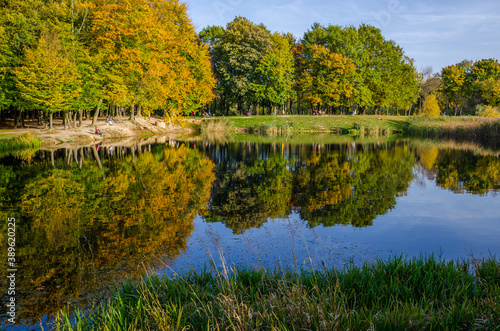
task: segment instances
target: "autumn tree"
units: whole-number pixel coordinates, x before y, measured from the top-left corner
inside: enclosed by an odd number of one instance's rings
[[[481,88],[482,94],[484,98],[488,105],[495,107],[500,107],[500,77],[498,78],[490,78],[486,80],[482,83]]]
[[[63,48],[57,35],[53,34],[45,34],[40,37],[36,49],[27,49],[25,52],[24,63],[14,71],[17,78],[17,86],[20,92],[20,96],[24,102],[32,107],[38,108],[49,114],[50,122],[50,128],[52,128],[52,113],[61,111],[64,112],[70,110],[79,92],[79,78],[76,66],[69,58],[66,52]]]
[[[436,118],[440,116],[441,112],[436,96],[433,94],[429,94],[425,99],[423,103],[423,112],[426,116]]]
[[[423,101],[428,95],[432,93],[436,95],[441,94],[440,90],[442,86],[442,81],[440,73],[432,73],[432,67],[425,67],[420,74],[419,89],[419,108],[421,111]]]
[[[354,83],[353,79],[355,71],[355,67],[351,60],[338,53],[333,53],[323,46],[314,44],[305,51],[304,70],[299,83],[304,94],[304,99],[309,102],[313,107],[318,106],[322,106],[337,107],[341,105],[348,105],[348,100],[352,95],[354,87]]]
[[[466,60],[454,65],[449,66],[442,69],[441,75],[443,83],[442,91],[447,98],[454,112],[455,115],[462,112],[462,107],[466,99],[465,98],[467,89],[466,88],[466,77],[469,70],[471,66],[471,62]]]
[[[101,75],[106,98],[110,104],[130,105],[132,120],[137,107],[147,114],[158,108],[164,109],[168,117],[175,116],[180,113],[188,112],[205,104],[213,98],[212,90],[214,82],[211,74],[207,48],[197,42],[194,28],[187,15],[185,5],[176,0],[160,1],[124,1],[118,3],[104,0],[88,2],[81,5],[91,11],[91,23],[85,37],[85,42],[90,50],[90,55],[99,64],[97,72]]]

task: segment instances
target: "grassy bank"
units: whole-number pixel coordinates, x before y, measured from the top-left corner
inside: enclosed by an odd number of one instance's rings
[[[72,324],[67,313],[59,315],[56,322],[56,330],[164,330],[171,329],[212,330],[241,330],[272,329],[289,330],[310,329],[315,330],[356,329],[451,329],[498,329],[500,325],[500,260],[491,259],[469,262],[441,262],[432,257],[422,257],[417,259],[408,260],[398,258],[366,264],[361,267],[351,266],[344,271],[326,270],[315,272],[271,271],[247,269],[223,270],[216,272],[191,273],[180,277],[151,277],[139,284],[125,283],[108,304],[99,306],[87,315],[77,314]]]
[[[250,132],[267,133],[300,132],[331,132],[335,133],[365,135],[365,134],[378,135],[388,134],[396,132],[402,132],[405,125],[405,118],[396,116],[388,117],[366,116],[345,116],[341,115],[335,116],[313,116],[303,115],[277,116],[265,115],[263,116],[239,117],[227,117],[229,121],[234,123],[234,127],[238,129]]]
[[[219,127],[218,131],[233,127],[240,131],[258,133],[284,133],[307,132],[322,132],[357,135],[363,136],[368,135],[372,136],[387,135],[398,133],[408,134],[413,136],[432,137],[492,139],[500,137],[500,120],[481,117],[449,117],[445,116],[435,119],[424,117],[417,117],[364,115],[352,116],[347,115],[323,116],[296,115],[286,116],[275,116],[266,115],[262,116],[240,117],[226,117],[223,125],[219,119],[204,119],[197,127],[202,131],[210,131],[202,128]]]
[[[415,136],[442,138],[460,138],[484,140],[496,139],[500,138],[500,119],[496,118],[490,118],[473,116],[461,117],[451,117],[444,116],[434,119],[423,117],[414,117],[409,120],[405,131],[409,134]]]
[[[41,140],[35,137],[30,133],[23,133],[25,134],[16,135],[4,134],[0,134],[0,150],[13,150],[29,148],[37,148],[41,147]]]

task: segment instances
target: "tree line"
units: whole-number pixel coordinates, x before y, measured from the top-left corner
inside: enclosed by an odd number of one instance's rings
[[[148,114],[156,110],[170,118],[201,107],[213,98],[214,79],[211,73],[207,48],[199,41],[186,11],[186,5],[177,0],[124,0],[119,2],[110,0],[64,0],[60,1],[44,0],[6,0],[0,2],[0,77],[0,121],[14,117],[16,126],[27,116],[39,118],[39,123],[47,118],[52,129],[52,114],[57,113],[63,117],[65,127],[74,125],[84,117],[94,116],[94,122],[103,110],[110,116],[119,114],[125,107],[132,120],[135,114]]]
[[[332,114],[342,114],[349,113],[356,109],[359,114],[399,110],[409,115],[418,98],[419,85],[418,74],[411,59],[406,56],[402,48],[394,42],[384,38],[378,28],[364,24],[358,27],[323,26],[315,22],[299,42],[289,33],[271,33],[263,24],[256,24],[243,17],[237,17],[224,28],[217,26],[208,26],[200,32],[200,39],[209,46],[214,75],[217,81],[215,92],[216,97],[211,105],[212,109],[223,114],[268,113],[287,112],[305,114],[320,111]]]
[[[289,33],[272,33],[262,24],[256,24],[243,17],[237,17],[225,27],[209,26],[203,29],[199,35],[202,41],[209,46],[213,72],[216,79],[215,98],[210,104],[209,111],[220,114],[274,114],[278,113],[309,114],[319,111],[331,114],[345,114],[349,113],[366,114],[408,115],[419,114],[435,117],[441,115],[477,115],[495,117],[500,115],[500,65],[496,59],[485,59],[474,62],[469,60],[443,68],[440,73],[432,73],[432,67],[427,67],[418,72],[412,59],[407,56],[402,48],[392,40],[386,40],[378,28],[364,24],[358,27],[314,24],[298,41]]]
[[[273,114],[283,113],[302,114],[322,113],[333,114],[424,114],[436,116],[441,114],[497,116],[500,103],[500,66],[496,60],[465,61],[442,69],[441,73],[435,74],[428,67],[419,73],[412,60],[397,43],[384,37],[378,28],[363,23],[360,27],[313,24],[299,41],[290,33],[272,33],[262,24],[256,24],[243,17],[237,17],[225,26],[207,26],[197,34],[187,14],[186,5],[178,0],[126,0],[118,2],[110,0],[2,0],[0,4],[0,122],[14,117],[16,128],[26,117],[38,119],[38,125],[47,120],[51,128],[53,113],[61,115],[65,127],[80,125],[83,117],[93,117],[93,125],[99,115],[117,116],[125,111],[132,121],[136,114],[148,115],[154,112],[171,120],[180,115],[198,111],[220,115]]]
[[[459,63],[445,67],[438,73],[432,73],[432,67],[423,68],[420,95],[421,100],[431,100],[431,103],[438,112],[442,110],[450,115],[475,115],[491,117],[499,117],[500,99],[500,65],[496,59],[489,58],[476,61],[469,60],[465,60]],[[429,107],[422,107],[425,109]]]

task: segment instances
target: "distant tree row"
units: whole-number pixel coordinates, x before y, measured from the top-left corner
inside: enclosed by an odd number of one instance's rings
[[[83,117],[94,117],[93,125],[99,115],[117,116],[124,108],[132,121],[135,114],[148,114],[155,111],[170,119],[202,108],[217,115],[246,114],[274,114],[281,113],[308,114],[319,112],[331,114],[424,114],[437,117],[443,112],[456,115],[471,114],[497,117],[500,104],[500,66],[497,60],[466,61],[444,68],[440,74],[432,74],[429,68],[418,74],[413,62],[395,42],[384,38],[379,29],[365,24],[358,27],[325,26],[315,23],[298,42],[290,33],[272,33],[262,24],[256,24],[243,17],[237,17],[225,26],[207,26],[197,36],[186,12],[186,5],[177,0],[25,0],[0,1],[0,123],[14,117],[16,128],[26,117],[38,119],[38,125],[47,121],[52,128],[52,116],[55,112],[62,117],[65,127],[80,125]]]
[[[378,28],[363,24],[359,28],[314,24],[299,43],[291,34],[271,34],[263,24],[257,25],[242,17],[237,17],[224,28],[217,26],[209,26],[200,31],[200,37],[210,48],[213,72],[217,80],[216,97],[211,106],[215,111],[225,114],[236,113],[243,114],[249,111],[256,113],[275,113],[281,111],[300,113],[308,113],[321,110],[328,113],[338,114],[356,110],[360,113],[375,113],[401,110],[408,115],[418,98],[419,77],[412,60],[405,55],[403,49],[392,41],[385,40]]]
[[[110,115],[116,115],[122,108],[126,108],[132,120],[136,112],[149,113],[160,108],[168,117],[195,110],[204,105],[213,98],[214,79],[211,73],[207,48],[200,43],[186,12],[186,5],[177,0],[124,0],[120,1],[104,0],[11,0],[0,2],[0,120],[4,121],[7,116],[16,118],[16,127],[27,115],[39,117],[39,121],[49,118],[52,128],[52,114],[57,112],[63,116],[65,126],[76,125],[77,117],[81,120],[83,112],[96,118],[102,108]]]
[[[422,75],[420,99],[425,101],[427,98],[428,103],[442,110],[450,115],[475,115],[491,117],[500,117],[500,65],[497,60],[492,58],[475,61],[465,60],[459,63],[445,67],[440,73],[432,74],[432,68],[428,67],[423,70]],[[429,107],[423,107],[424,111],[429,109]]]

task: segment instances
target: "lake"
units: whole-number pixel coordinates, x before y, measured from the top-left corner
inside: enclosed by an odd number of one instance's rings
[[[3,220],[0,239],[7,244],[8,233],[7,218],[16,218],[16,330],[29,329],[47,325],[54,314],[67,307],[85,309],[110,293],[122,279],[138,279],[145,273],[176,274],[204,268],[234,268],[239,267],[303,269],[341,268],[350,263],[358,264],[401,255],[409,258],[430,253],[443,259],[468,259],[500,254],[500,151],[479,144],[397,138],[375,138],[359,139],[329,135],[263,136],[239,135],[229,139],[222,137],[196,137],[179,140],[161,139],[123,144],[118,143],[59,149],[17,152],[0,156],[0,213]],[[2,268],[2,302],[7,303],[7,269]],[[4,243],[1,253],[3,261],[7,261],[9,251]],[[2,310],[2,324],[6,325],[7,320]]]

